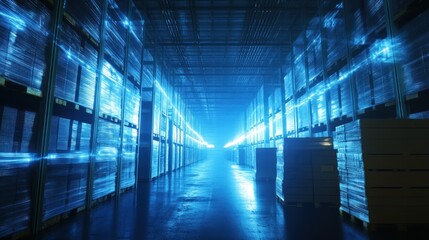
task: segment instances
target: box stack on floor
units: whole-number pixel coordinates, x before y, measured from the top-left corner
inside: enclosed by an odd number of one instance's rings
[[[337,167],[336,152],[333,148],[332,138],[284,138],[284,165],[283,188],[284,201],[286,205],[293,205],[312,204],[316,207],[322,205],[335,206],[339,205],[339,198],[338,175]]]
[[[256,167],[255,180],[257,181],[264,180],[271,181],[275,181],[276,179],[276,167],[277,149],[275,148],[256,148]]]
[[[338,163],[340,176],[341,200],[340,210],[369,224],[394,224],[429,223],[429,126],[429,120],[398,120],[394,119],[378,120],[361,119],[336,128],[335,146],[338,150]]]

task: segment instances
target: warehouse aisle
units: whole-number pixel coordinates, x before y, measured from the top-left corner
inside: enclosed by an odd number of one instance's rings
[[[175,172],[169,176],[162,177],[152,183],[140,184],[138,191],[132,191],[125,193],[118,199],[113,199],[97,206],[89,213],[81,213],[49,229],[40,235],[40,239],[177,239],[369,239],[363,231],[348,223],[341,220],[336,209],[320,209],[288,208],[285,212],[281,205],[276,202],[274,188],[274,183],[253,181],[253,172],[249,169],[243,169],[230,162],[220,159],[214,159],[198,163]]]

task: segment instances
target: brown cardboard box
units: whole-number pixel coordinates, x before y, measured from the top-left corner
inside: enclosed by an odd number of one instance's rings
[[[429,188],[429,171],[365,171],[365,182],[366,187],[410,187]]]
[[[405,223],[429,223],[429,206],[424,207],[420,206],[403,206],[399,208],[397,206],[375,205],[368,205],[369,213],[369,217],[370,223],[392,224]]]
[[[382,155],[364,154],[363,156],[365,169],[376,169],[397,170],[401,169],[406,170],[429,170],[429,155],[421,155],[399,154],[393,154],[387,155],[389,154]]]

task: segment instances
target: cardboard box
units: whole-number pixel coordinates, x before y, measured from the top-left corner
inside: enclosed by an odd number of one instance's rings
[[[315,195],[314,198],[314,202],[319,203],[329,203],[337,205],[340,205],[340,201],[339,200],[340,196],[338,195]]]
[[[277,168],[276,162],[277,160],[276,152],[276,148],[256,148],[256,174],[255,176],[256,180],[263,179],[269,179],[276,180]]]
[[[365,171],[365,186],[368,187],[410,187],[429,188],[429,171]]]
[[[390,154],[380,155],[366,154],[363,155],[364,167],[366,169],[376,169],[383,170],[381,169],[390,170],[429,170],[429,155],[421,155],[399,154]]]
[[[417,206],[405,206],[398,208],[397,206],[375,205],[369,205],[369,223],[391,224],[406,223],[429,223],[429,206],[425,207]]]
[[[312,203],[313,201],[313,196],[311,194],[307,195],[289,195],[285,194],[284,197],[284,201],[287,203]]]

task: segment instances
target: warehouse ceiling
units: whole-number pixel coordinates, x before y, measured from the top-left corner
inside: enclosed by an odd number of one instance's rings
[[[291,45],[296,35],[302,31],[309,18],[313,16],[317,9],[317,0],[180,0],[142,0],[136,2],[145,17],[145,46],[168,70],[170,80],[175,89],[179,91],[186,104],[200,121],[206,124],[202,129],[202,134],[208,140],[222,129],[228,129],[225,123],[236,123],[249,104],[263,83],[280,84],[281,74],[281,68],[287,63],[286,59]]]

